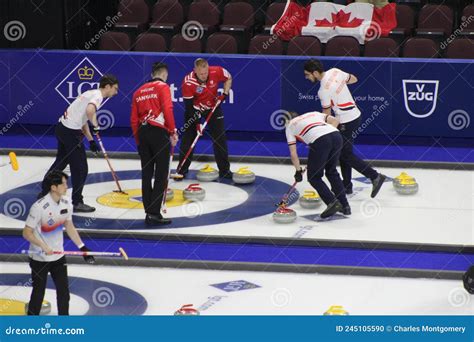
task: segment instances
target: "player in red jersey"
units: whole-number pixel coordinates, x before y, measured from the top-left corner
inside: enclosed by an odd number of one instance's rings
[[[161,216],[161,206],[168,176],[170,152],[170,145],[175,146],[178,140],[175,125],[170,87],[166,82],[168,77],[168,68],[166,64],[158,62],[153,64],[152,71],[152,79],[144,84],[133,94],[131,116],[131,125],[140,156],[142,169],[142,192],[144,208],[146,213],[145,223],[151,226],[168,224],[172,221]],[[151,182],[154,175],[154,182],[153,187]]]
[[[216,103],[218,99],[222,101],[228,96],[232,83],[232,78],[230,73],[226,69],[219,66],[210,66],[205,59],[200,58],[195,61],[194,70],[184,78],[182,85],[182,94],[185,104],[184,127],[185,127],[180,148],[180,165],[183,160],[185,155],[189,149],[200,127],[200,118],[205,119]],[[208,124],[210,133],[213,143],[214,153],[219,172],[220,177],[228,178],[232,178],[228,156],[227,140],[225,133],[224,118],[221,106],[218,106]],[[188,171],[192,158],[192,152],[183,165],[179,173],[185,176]],[[223,81],[223,94],[218,97],[218,86]]]

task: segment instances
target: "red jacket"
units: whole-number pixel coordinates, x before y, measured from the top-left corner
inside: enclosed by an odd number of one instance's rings
[[[160,79],[155,79],[142,85],[133,95],[131,113],[131,126],[137,145],[139,144],[138,129],[141,124],[145,122],[151,125],[163,128],[167,130],[171,135],[175,130],[175,123],[173,111],[173,106],[170,89],[168,85]]]
[[[215,105],[218,92],[218,83],[227,81],[231,76],[227,70],[219,66],[209,66],[209,75],[206,83],[200,83],[195,74],[194,71],[186,75],[182,83],[182,95],[184,99],[193,99],[193,104],[195,108],[203,108],[210,109]]]

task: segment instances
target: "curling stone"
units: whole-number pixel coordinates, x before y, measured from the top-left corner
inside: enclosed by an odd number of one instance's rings
[[[402,172],[399,176],[395,177],[392,181],[392,185],[395,187],[403,180],[412,180],[416,182],[416,180],[414,177],[410,176],[405,172]]]
[[[42,303],[41,309],[40,311],[40,315],[48,315],[51,311],[51,303],[45,300]],[[25,303],[25,314],[28,314],[28,304],[30,303]]]
[[[312,190],[308,190],[304,192],[303,196],[300,197],[299,202],[301,207],[304,208],[309,209],[313,209],[318,208],[321,204],[321,199],[317,192]]]
[[[173,200],[174,196],[174,191],[172,189],[168,188],[167,190],[166,197],[166,201],[170,201]]]
[[[185,199],[191,201],[202,201],[205,197],[205,190],[200,187],[199,184],[191,184],[184,190],[183,194]]]
[[[197,179],[202,182],[210,182],[214,181],[219,178],[219,172],[208,164],[209,165],[205,165],[205,167],[199,170],[196,176]]]
[[[183,305],[181,308],[176,311],[175,311],[174,315],[200,315],[200,313],[197,309],[193,308],[193,304],[186,304],[188,305]]]
[[[323,314],[326,315],[349,315],[349,314],[347,311],[346,312],[342,306],[332,306]]]
[[[413,178],[409,179],[401,179],[394,188],[398,194],[405,195],[417,194],[419,188],[418,184]]]
[[[291,209],[284,206],[279,206],[277,210],[273,213],[273,220],[277,223],[283,223],[283,224],[287,223],[291,223],[295,221],[297,217],[297,215],[295,211]]]
[[[242,167],[236,172],[234,172],[232,178],[234,183],[239,184],[249,184],[255,182],[256,177],[254,173],[250,171],[248,167]]]

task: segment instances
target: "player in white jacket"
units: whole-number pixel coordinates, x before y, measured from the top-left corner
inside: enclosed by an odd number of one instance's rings
[[[291,160],[296,169],[295,178],[296,182],[302,182],[302,171],[297,153],[296,144],[297,141],[306,143],[310,149],[308,157],[307,176],[309,183],[315,188],[322,200],[327,206],[326,210],[321,213],[321,218],[326,218],[335,214],[339,211],[346,215],[351,215],[351,210],[344,189],[342,181],[336,168],[342,146],[342,138],[337,128],[338,123],[337,119],[319,112],[311,112],[298,116],[297,112],[289,112],[291,120],[287,123],[286,130],[286,136],[290,151]],[[324,173],[331,184],[331,191],[322,179]]]

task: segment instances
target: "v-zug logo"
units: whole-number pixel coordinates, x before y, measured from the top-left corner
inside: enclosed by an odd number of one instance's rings
[[[418,118],[425,118],[431,115],[436,109],[438,91],[439,81],[437,80],[403,80],[404,101],[406,109],[411,116]]]
[[[100,79],[103,75],[97,67],[86,57],[70,71],[64,79],[57,85],[55,89],[64,100],[69,104],[70,104],[80,95],[86,91],[93,89],[98,89]],[[102,104],[102,105],[106,102],[106,98]]]

